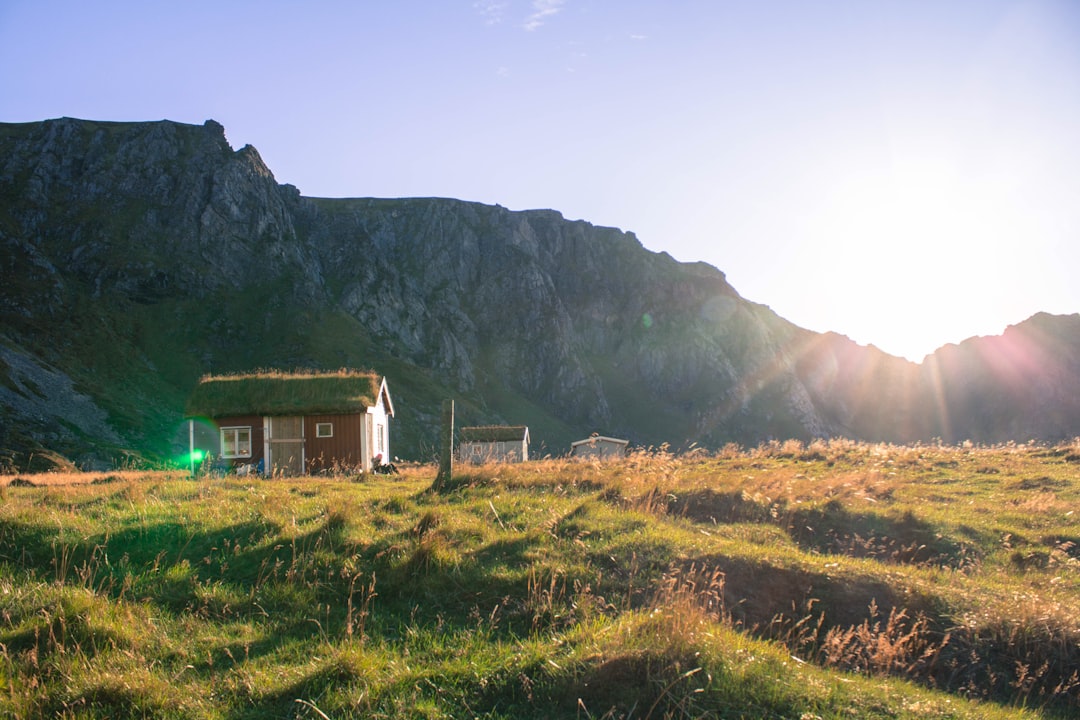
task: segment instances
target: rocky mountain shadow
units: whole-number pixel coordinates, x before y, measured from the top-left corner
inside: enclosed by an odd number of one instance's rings
[[[1056,439],[1080,435],[1080,316],[1036,316],[996,338],[979,338],[941,349],[920,366],[856,344],[841,335],[808,332],[738,294],[718,269],[646,250],[632,233],[565,219],[553,209],[520,211],[449,199],[328,199],[303,197],[295,187],[279,184],[252,146],[233,151],[220,124],[110,123],[67,119],[0,125],[0,450],[7,465],[24,465],[32,452],[46,458],[45,449],[84,463],[113,462],[123,456],[164,459],[180,445],[184,398],[202,374],[263,368],[370,367],[387,375],[397,411],[391,452],[424,460],[435,452],[439,401],[457,398],[459,423],[527,423],[540,453],[563,453],[571,441],[594,431],[628,438],[638,445],[755,444],[765,439],[846,436],[870,441]]]

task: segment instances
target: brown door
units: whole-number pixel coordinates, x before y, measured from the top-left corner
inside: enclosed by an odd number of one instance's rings
[[[304,446],[304,425],[302,417],[269,417],[268,422],[268,434],[270,457],[268,465],[271,473],[275,475],[303,475],[305,469]]]

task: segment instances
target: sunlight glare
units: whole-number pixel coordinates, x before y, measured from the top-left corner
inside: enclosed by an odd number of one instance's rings
[[[1004,252],[1010,235],[1019,227],[1005,202],[995,201],[996,189],[990,181],[963,175],[956,163],[944,156],[909,154],[894,160],[890,170],[853,177],[836,184],[818,216],[809,223],[814,241],[804,245],[801,267],[816,267],[826,287],[820,300],[831,310],[854,318],[846,333],[860,343],[870,338],[884,350],[920,361],[928,338],[941,337],[941,343],[963,339],[954,337],[948,322],[950,316],[973,314],[1007,275],[1009,262]]]

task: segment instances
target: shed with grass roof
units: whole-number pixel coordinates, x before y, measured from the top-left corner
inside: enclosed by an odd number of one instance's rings
[[[461,428],[459,436],[458,456],[461,461],[471,463],[496,462],[523,462],[528,460],[529,431],[527,426],[475,426]]]
[[[211,420],[217,431],[217,447],[200,449],[211,453],[229,469],[243,472],[255,470],[276,475],[297,475],[338,469],[371,471],[374,466],[389,459],[389,419],[395,415],[385,378],[375,373],[348,369],[332,372],[263,372],[202,377],[192,393],[186,408],[193,439],[195,418]]]

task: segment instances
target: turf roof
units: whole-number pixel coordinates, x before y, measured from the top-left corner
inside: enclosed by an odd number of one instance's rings
[[[461,427],[460,432],[460,440],[464,442],[478,442],[521,441],[527,436],[527,426],[474,426],[472,427]]]
[[[189,398],[186,409],[187,415],[215,418],[236,415],[261,415],[272,416],[306,414],[336,414],[361,413],[376,403],[381,385],[381,377],[373,372],[344,370],[327,373],[297,373],[265,372],[235,375],[203,376]]]

